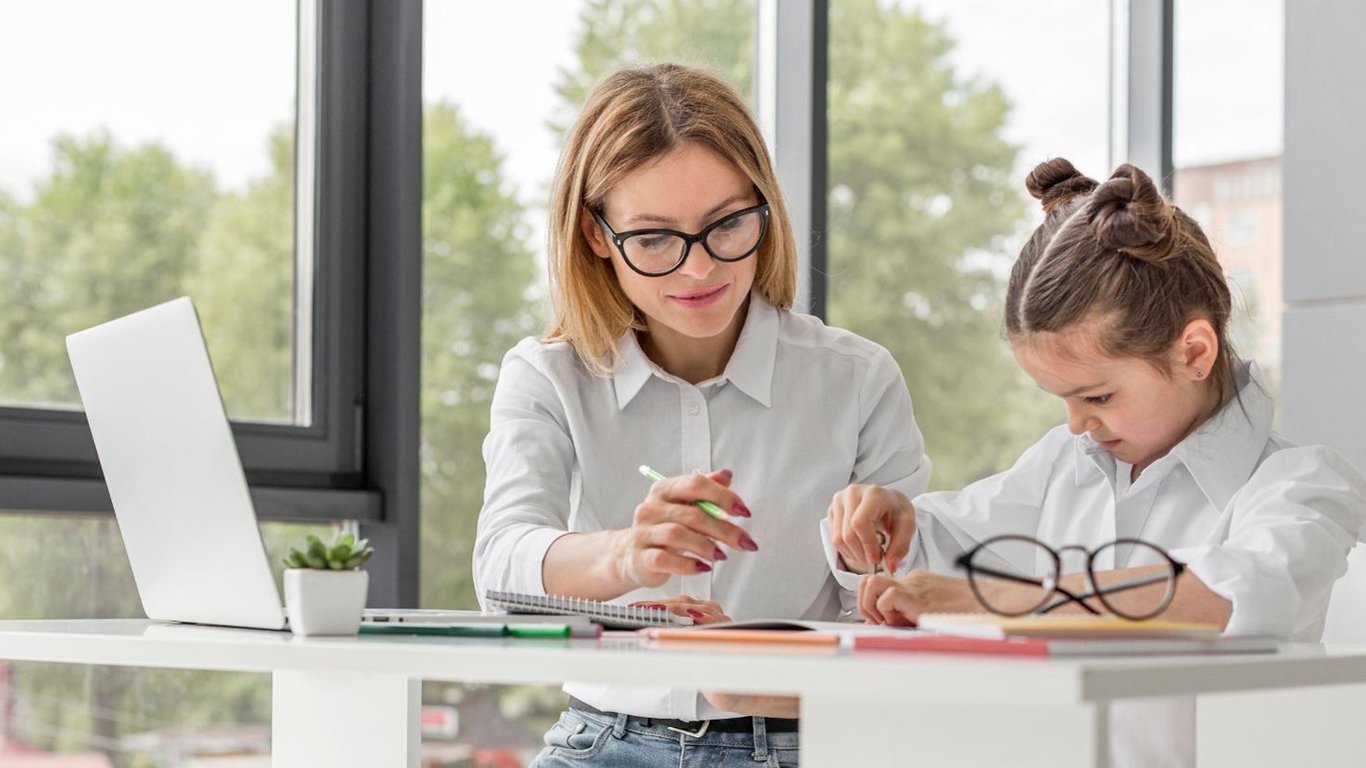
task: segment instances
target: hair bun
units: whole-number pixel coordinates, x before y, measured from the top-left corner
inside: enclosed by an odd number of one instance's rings
[[[1173,210],[1149,176],[1134,165],[1124,164],[1119,167],[1106,182],[1099,185],[1090,199],[1088,218],[1094,237],[1105,248],[1119,251],[1134,258],[1156,263],[1164,262],[1173,256],[1171,232],[1174,224]]]
[[[1039,200],[1046,214],[1051,213],[1063,204],[1080,195],[1088,194],[1097,187],[1098,183],[1093,179],[1084,175],[1069,161],[1063,158],[1053,158],[1037,165],[1026,178],[1026,187],[1032,196]]]

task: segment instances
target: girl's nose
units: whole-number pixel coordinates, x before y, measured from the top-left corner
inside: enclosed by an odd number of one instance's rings
[[[1080,435],[1090,430],[1092,420],[1089,415],[1085,413],[1080,409],[1069,406],[1068,413],[1068,427],[1070,432],[1075,435]]]

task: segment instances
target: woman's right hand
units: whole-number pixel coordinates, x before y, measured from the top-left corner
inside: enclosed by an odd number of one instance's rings
[[[733,475],[728,469],[706,474],[698,473],[668,478],[654,483],[645,500],[635,509],[633,526],[615,532],[610,553],[617,575],[625,582],[641,587],[659,587],[673,575],[690,575],[711,570],[711,563],[728,558],[721,545],[736,550],[756,551],[758,546],[745,530],[731,522],[714,518],[692,503],[701,500],[710,501],[734,516],[750,517],[750,511],[730,486]]]

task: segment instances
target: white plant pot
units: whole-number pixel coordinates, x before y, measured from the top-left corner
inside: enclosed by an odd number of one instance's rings
[[[361,570],[328,570],[289,568],[284,571],[284,588],[286,612],[292,632],[299,635],[357,635],[367,596],[368,572]]]

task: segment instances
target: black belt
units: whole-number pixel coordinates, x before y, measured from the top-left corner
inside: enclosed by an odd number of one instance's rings
[[[671,728],[694,733],[701,728],[704,721],[694,721],[628,716],[628,722],[647,727],[656,727]],[[738,733],[749,733],[753,731],[753,717],[736,717],[708,721],[707,732]],[[771,733],[794,733],[799,731],[799,719],[791,718],[776,718],[764,717],[765,731]],[[569,700],[569,708],[609,718],[617,718],[617,713],[603,711],[571,696]]]

